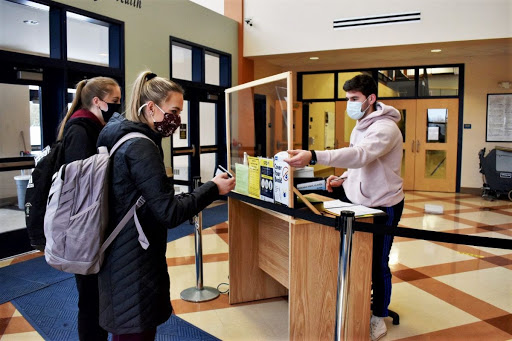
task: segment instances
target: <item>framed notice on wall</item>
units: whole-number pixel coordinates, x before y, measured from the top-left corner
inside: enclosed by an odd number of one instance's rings
[[[486,142],[512,142],[512,93],[508,94],[487,94],[487,108],[486,131]]]

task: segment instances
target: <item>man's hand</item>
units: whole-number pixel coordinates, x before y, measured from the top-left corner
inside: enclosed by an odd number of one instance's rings
[[[219,193],[219,195],[224,195],[228,193],[235,188],[236,181],[235,178],[229,178],[227,173],[221,173],[213,178],[212,181],[217,185]]]
[[[304,150],[289,150],[287,151],[291,157],[284,160],[286,162],[291,166],[298,168],[304,167],[309,164],[312,158],[312,155],[310,151]]]
[[[343,183],[345,179],[343,179],[337,176],[333,175],[332,175],[328,177],[326,181],[326,188],[328,192],[333,192],[333,188],[336,187],[340,187]]]

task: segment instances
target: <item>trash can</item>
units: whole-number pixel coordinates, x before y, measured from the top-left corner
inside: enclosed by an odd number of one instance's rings
[[[27,187],[30,177],[30,175],[17,175],[19,176],[14,176],[14,180],[16,181],[17,191],[18,201],[18,205],[19,209],[24,209],[25,201],[25,196]]]

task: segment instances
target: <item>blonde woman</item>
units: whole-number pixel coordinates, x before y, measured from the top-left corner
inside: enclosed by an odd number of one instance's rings
[[[132,139],[123,144],[113,156],[110,191],[110,227],[115,227],[139,196],[143,195],[146,201],[137,214],[150,245],[145,251],[140,245],[134,221],[129,222],[115,239],[107,251],[104,263],[99,275],[100,299],[100,325],[113,334],[113,340],[154,340],[157,327],[171,316],[170,284],[166,261],[167,229],[175,227],[200,212],[220,195],[224,195],[234,188],[236,180],[228,178],[226,174],[217,176],[189,194],[175,196],[172,178],[168,178],[165,171],[161,141],[163,137],[171,136],[180,125],[180,113],[183,108],[183,89],[176,83],[147,71],[140,74],[135,81],[126,116],[114,115],[100,135],[98,144],[110,148],[123,136],[131,132],[143,133],[153,141],[142,138]]]
[[[121,98],[121,91],[119,85],[114,79],[106,77],[96,77],[89,79],[83,80],[77,84],[75,96],[70,108],[61,123],[58,136],[58,140],[63,140],[64,162],[68,163],[76,160],[88,158],[97,152],[96,143],[101,130],[114,112],[119,111]],[[75,275],[79,297],[78,328],[79,337],[81,341],[96,341],[107,340],[108,333],[99,326],[99,304],[98,281],[97,275]]]

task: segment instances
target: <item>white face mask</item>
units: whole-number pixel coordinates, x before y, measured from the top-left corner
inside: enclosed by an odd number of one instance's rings
[[[368,96],[365,101],[361,102],[353,101],[348,101],[347,104],[347,108],[346,110],[349,117],[355,120],[358,120],[362,118],[370,106],[369,106],[363,111],[361,111],[362,104],[366,102],[369,98]]]

